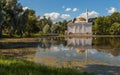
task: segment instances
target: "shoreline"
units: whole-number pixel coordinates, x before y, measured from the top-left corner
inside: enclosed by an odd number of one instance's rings
[[[86,35],[76,34],[72,34],[70,35],[60,35],[57,37],[120,37],[120,35]]]
[[[25,39],[29,38],[27,39],[32,38],[42,38],[55,37],[71,37],[69,38],[75,37],[79,38],[88,37],[94,37],[92,38],[97,37],[114,37],[112,38],[117,37],[118,37],[119,39],[120,35],[98,35],[84,34],[71,34],[69,35],[51,35],[43,36],[39,36],[35,37],[37,36],[28,37],[4,37],[0,38],[1,39],[15,39],[19,38],[20,39],[24,39],[25,38]]]

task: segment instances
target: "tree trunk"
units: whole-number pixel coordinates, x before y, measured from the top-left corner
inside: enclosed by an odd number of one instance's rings
[[[23,35],[22,31],[20,31],[20,32],[20,36],[22,39]]]
[[[0,39],[2,36],[2,26],[0,24]]]

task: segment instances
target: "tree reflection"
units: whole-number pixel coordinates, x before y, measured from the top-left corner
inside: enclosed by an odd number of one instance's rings
[[[93,43],[92,41],[93,47],[94,48],[95,48],[99,51],[103,52],[110,53],[115,56],[116,56],[120,55],[120,41],[119,43],[120,39],[120,38],[115,38],[111,37],[107,38],[109,37],[104,38],[106,37],[103,38],[103,37],[99,38],[93,38]]]
[[[51,37],[47,38],[34,38],[34,40],[36,39],[37,41],[27,41],[23,42],[25,41],[13,42],[15,41],[11,42],[0,42],[0,49],[11,49],[26,48],[37,48],[39,46],[41,48],[48,49],[52,47],[50,46],[58,46],[62,44],[64,47],[68,47],[70,50],[73,49],[96,49],[98,51],[102,52],[109,53],[115,56],[119,56],[120,54],[120,38],[106,37],[108,38],[103,37],[105,38],[101,37],[103,38],[91,38],[93,37],[87,38],[73,38],[57,37]]]

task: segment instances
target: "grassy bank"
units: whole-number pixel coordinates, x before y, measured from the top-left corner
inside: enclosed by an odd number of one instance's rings
[[[37,34],[32,34],[28,36],[29,35],[24,35],[21,37],[17,35],[11,36],[7,34],[4,34],[0,37],[3,38],[30,38],[41,37],[45,37],[54,36],[58,36],[58,34],[49,34],[39,33],[35,33]]]
[[[5,58],[1,57],[0,60],[0,74],[3,75],[93,75],[93,74],[85,72],[81,72],[78,70],[76,70],[68,68],[60,68],[50,67],[42,65],[36,64],[32,62],[19,59]]]

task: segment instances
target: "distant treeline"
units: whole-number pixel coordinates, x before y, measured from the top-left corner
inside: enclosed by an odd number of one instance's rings
[[[18,0],[0,0],[0,37],[2,37],[6,35],[6,36],[11,37],[23,37],[27,36],[28,37],[32,36],[36,34],[38,36],[42,34],[42,35],[45,34],[45,35],[48,34],[64,34],[67,29],[67,23],[70,21],[63,20],[65,21],[53,23],[51,19],[50,18],[46,18],[45,16],[42,18],[41,18],[35,14],[35,11],[29,8],[27,9],[23,9],[23,7],[19,2],[18,4]],[[90,18],[89,21],[92,22],[93,22],[93,34],[107,34],[116,35],[120,34],[120,13],[116,12],[109,16],[94,18]]]
[[[64,34],[64,33],[67,28],[67,21],[65,20],[61,22],[59,22],[53,23],[51,19],[50,18],[46,18],[44,15],[44,17],[40,19],[40,16],[37,16],[35,13],[35,11],[29,8],[30,9],[23,9],[23,7],[19,2],[18,4],[18,0],[0,0],[0,37],[3,37],[1,36],[6,35],[10,37],[16,37],[14,36],[21,37],[28,36],[28,37],[33,35],[34,34],[49,34],[47,33],[51,34],[50,33],[54,34],[52,33],[57,34]]]
[[[104,35],[120,35],[120,13],[118,12],[116,12],[114,13],[109,16],[99,17],[94,20],[93,27],[93,34]]]

